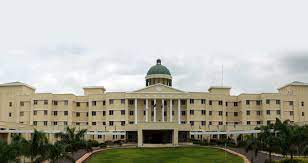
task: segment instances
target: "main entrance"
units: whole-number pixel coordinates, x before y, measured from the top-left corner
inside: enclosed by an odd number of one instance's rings
[[[146,144],[171,144],[172,142],[173,134],[173,130],[142,130],[143,138],[143,143]]]

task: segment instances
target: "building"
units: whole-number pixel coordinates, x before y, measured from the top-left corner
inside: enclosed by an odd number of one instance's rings
[[[173,87],[171,73],[158,59],[156,64],[149,69],[145,78],[145,88],[129,92],[107,92],[103,86],[84,87],[84,96],[78,96],[71,94],[36,93],[34,87],[18,82],[0,84],[0,138],[10,141],[11,135],[15,133],[23,134],[26,138],[30,138],[34,128],[46,132],[51,142],[56,140],[55,133],[63,131],[66,126],[75,127],[79,129],[88,129],[87,138],[97,140],[101,142],[109,140],[125,140],[131,142],[138,142],[138,146],[145,146],[149,144],[163,144],[176,145],[187,142],[188,138],[201,139],[217,138],[221,135],[227,135],[233,137],[242,133],[257,133],[254,127],[274,122],[276,118],[283,120],[289,120],[295,123],[306,123],[308,119],[307,102],[308,104],[308,83],[293,82],[278,89],[278,93],[242,94],[236,96],[230,95],[230,87],[215,86],[209,88],[207,92],[187,92]]]

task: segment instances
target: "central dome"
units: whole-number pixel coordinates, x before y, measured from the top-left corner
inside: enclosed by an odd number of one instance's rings
[[[166,67],[161,64],[161,60],[159,59],[157,59],[157,61],[156,65],[153,66],[148,70],[147,75],[162,74],[171,75],[171,74],[167,67]]]

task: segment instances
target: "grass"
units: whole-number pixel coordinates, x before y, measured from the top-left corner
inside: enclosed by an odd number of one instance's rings
[[[239,157],[226,152],[226,162],[225,159],[225,151],[213,148],[201,147],[181,147],[179,148],[141,148],[119,149],[114,149],[98,153],[93,156],[88,162],[91,163],[241,163],[245,162]]]

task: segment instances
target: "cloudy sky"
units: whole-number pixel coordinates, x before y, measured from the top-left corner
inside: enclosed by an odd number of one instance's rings
[[[82,94],[82,86],[102,85],[106,87],[107,91],[131,91],[145,86],[144,77],[149,67],[155,64],[157,58],[161,58],[163,64],[169,68],[173,76],[174,87],[187,91],[207,91],[209,86],[221,85],[221,65],[224,64],[224,85],[232,86],[232,93],[237,94],[245,92],[275,92],[278,87],[294,80],[308,82],[308,18],[307,1],[263,0],[254,1],[240,0],[198,1],[166,0],[144,1],[146,0],[82,1],[74,0],[26,1],[4,0],[0,2],[0,83],[19,81],[27,83],[37,88],[37,92],[69,93]]]

